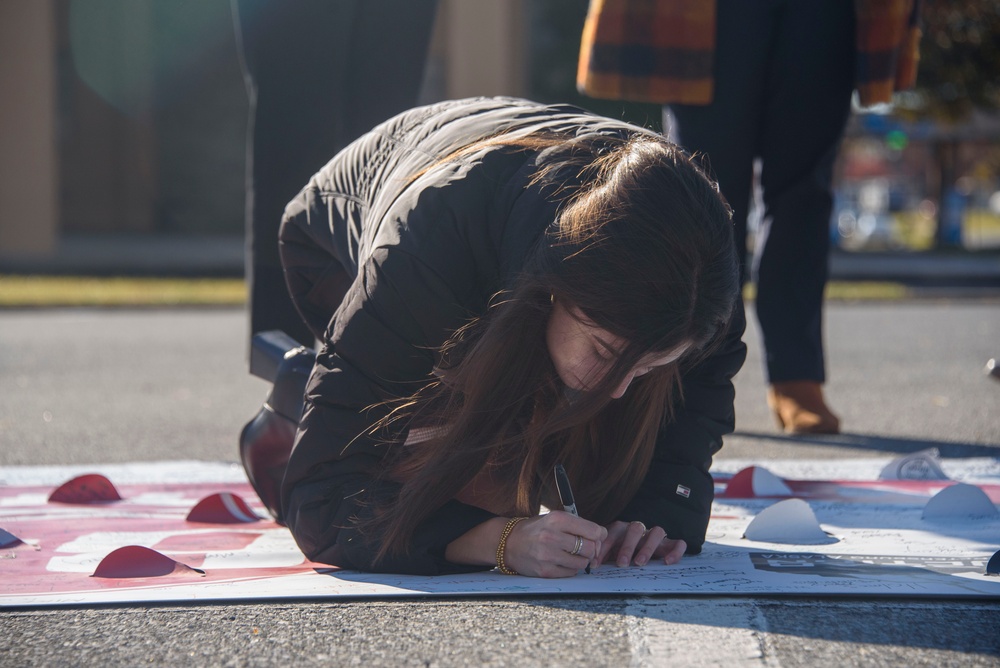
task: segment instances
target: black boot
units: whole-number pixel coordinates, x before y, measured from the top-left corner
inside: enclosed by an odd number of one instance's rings
[[[255,375],[274,383],[271,391],[259,412],[242,430],[239,441],[241,461],[252,486],[268,510],[278,523],[283,523],[280,505],[280,487],[293,444],[298,422],[302,412],[304,390],[315,360],[315,353],[282,332],[274,331],[255,335],[252,342],[250,371]]]

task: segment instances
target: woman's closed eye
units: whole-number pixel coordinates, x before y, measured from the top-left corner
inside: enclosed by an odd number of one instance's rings
[[[595,353],[596,357],[604,362],[611,363],[615,362],[616,356],[602,348],[598,347]]]

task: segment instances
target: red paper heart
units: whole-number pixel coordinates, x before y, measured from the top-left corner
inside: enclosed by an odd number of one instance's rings
[[[105,476],[98,474],[86,474],[74,478],[66,482],[52,492],[48,500],[52,502],[75,504],[83,504],[100,502],[117,501],[123,499],[112,483]]]
[[[96,577],[120,579],[131,578],[158,577],[175,574],[193,574],[204,575],[204,571],[190,567],[147,547],[132,545],[119,548],[106,555],[97,567],[92,576]]]
[[[186,519],[192,522],[197,522],[225,524],[257,522],[261,519],[240,496],[227,492],[222,492],[207,496],[198,502],[192,509]]]

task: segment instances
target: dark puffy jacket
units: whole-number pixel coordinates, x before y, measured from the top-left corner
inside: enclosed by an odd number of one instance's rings
[[[517,136],[540,132],[601,133],[622,136],[645,130],[567,106],[546,106],[512,98],[475,98],[417,108],[390,119],[342,151],[315,176],[286,209],[280,245],[287,280],[297,307],[323,343],[307,387],[305,408],[282,488],[282,514],[303,552],[312,560],[349,568],[404,573],[434,574],[484,569],[450,563],[443,556],[448,543],[493,516],[490,512],[452,500],[417,528],[408,556],[372,563],[378,539],[360,534],[356,521],[370,516],[373,506],[396,497],[398,484],[374,480],[380,459],[405,439],[405,433],[396,435],[396,446],[366,435],[366,429],[388,411],[381,402],[410,394],[431,377],[436,349],[473,316],[483,313],[491,296],[509,284],[530,249],[554,219],[557,206],[529,184],[536,168],[533,153],[489,148],[445,162],[441,160],[474,141],[503,132]],[[742,308],[729,337],[714,355],[684,374],[685,406],[662,431],[648,476],[621,518],[662,526],[671,537],[684,538],[694,554],[703,544],[714,490],[708,469],[724,435],[734,429],[732,377],[745,361]]]

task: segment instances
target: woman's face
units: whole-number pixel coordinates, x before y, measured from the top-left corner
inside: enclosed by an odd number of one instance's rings
[[[597,385],[611,369],[620,352],[625,348],[628,342],[591,323],[576,306],[567,308],[557,300],[554,304],[547,327],[546,337],[549,353],[560,379],[568,387],[575,390],[586,390]],[[691,343],[686,343],[667,353],[652,353],[640,359],[610,395],[616,399],[622,397],[633,380],[655,368],[673,363],[687,351]]]

